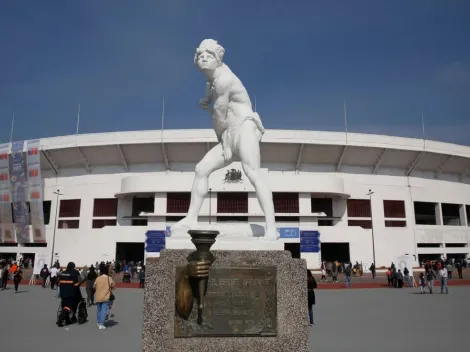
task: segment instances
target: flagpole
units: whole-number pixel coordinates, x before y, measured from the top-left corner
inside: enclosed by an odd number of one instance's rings
[[[161,138],[163,139],[164,121],[165,107],[165,99],[163,95],[162,102],[162,109],[161,122],[162,120],[161,125],[161,129],[162,133],[161,134]]]
[[[78,104],[77,119],[76,132],[76,136],[78,136],[79,132],[80,115],[80,104]]]
[[[421,112],[421,118],[422,126],[423,140],[423,144],[425,148],[426,142],[425,125],[424,122],[424,112],[422,107]]]
[[[344,111],[344,117],[345,129],[346,143],[347,145],[348,139],[348,130],[347,113],[346,102],[344,99],[344,107],[343,105]]]
[[[258,111],[257,110],[257,98],[255,94],[254,99],[254,112]]]
[[[13,112],[11,127],[10,136],[10,143],[12,143],[13,133],[14,129],[15,115]]]

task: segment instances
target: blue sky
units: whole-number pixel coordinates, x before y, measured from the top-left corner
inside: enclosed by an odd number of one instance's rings
[[[11,117],[15,114],[14,140],[75,134],[77,105],[81,105],[80,133],[153,129],[160,129],[162,97],[166,100],[165,128],[211,128],[211,121],[207,114],[199,109],[198,102],[204,92],[204,80],[193,64],[194,50],[203,38],[216,38],[226,49],[225,61],[242,80],[252,97],[257,96],[257,107],[266,128],[344,131],[343,100],[347,103],[349,131],[413,137],[421,137],[421,108],[424,112],[427,138],[470,145],[470,2],[464,1],[375,1],[231,0],[73,1],[25,0],[21,1],[2,1],[0,5],[0,141],[9,140]]]

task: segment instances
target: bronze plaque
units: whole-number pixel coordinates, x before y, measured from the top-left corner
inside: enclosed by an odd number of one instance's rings
[[[214,337],[277,336],[277,291],[276,287],[277,277],[277,267],[212,267],[209,272],[209,278],[204,302],[203,323],[197,325],[197,302],[195,301],[188,319],[183,319],[176,312],[175,317],[175,337]],[[179,273],[185,268],[178,268],[176,277],[178,281]]]

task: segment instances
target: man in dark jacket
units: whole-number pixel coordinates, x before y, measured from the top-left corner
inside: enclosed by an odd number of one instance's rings
[[[77,306],[82,297],[80,290],[80,276],[79,272],[75,268],[75,264],[71,261],[67,266],[66,270],[60,274],[59,279],[60,291],[60,295],[62,306],[62,311],[59,318],[57,324],[59,327],[63,326],[63,321],[65,321],[66,325],[77,322],[76,313]],[[70,320],[70,313],[72,313],[72,317]]]
[[[46,283],[47,279],[50,274],[49,270],[46,263],[44,266],[41,270],[40,272],[40,276],[42,281],[42,288],[45,288]]]

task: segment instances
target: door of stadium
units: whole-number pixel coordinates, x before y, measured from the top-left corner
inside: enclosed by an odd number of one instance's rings
[[[342,243],[335,243],[321,242],[321,257],[322,261],[334,261],[336,260],[342,263],[350,261],[350,250],[348,242]]]
[[[300,243],[285,243],[284,246],[284,250],[289,251],[291,252],[292,256],[292,258],[301,258],[300,251]]]
[[[127,262],[132,261],[137,262],[144,261],[145,251],[145,243],[139,243],[131,242],[133,243],[120,242],[116,242],[116,261],[125,261]]]

